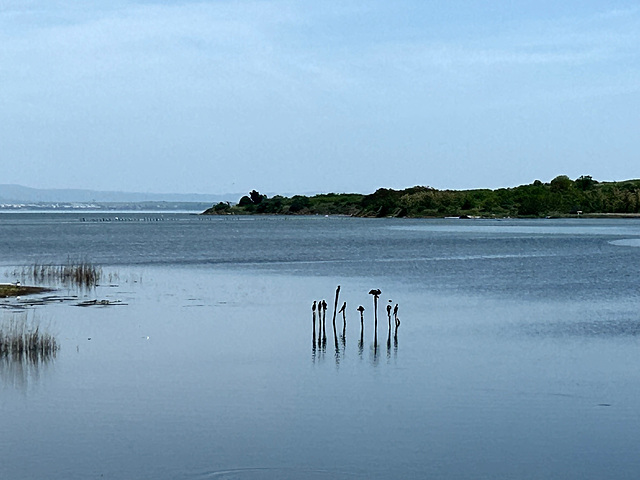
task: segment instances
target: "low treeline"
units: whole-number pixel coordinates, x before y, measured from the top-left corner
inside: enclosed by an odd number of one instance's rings
[[[599,182],[586,175],[573,180],[562,174],[547,184],[537,180],[530,184],[512,188],[464,190],[439,190],[429,187],[417,186],[402,190],[397,190],[381,188],[369,195],[355,194],[321,194],[309,197],[300,195],[285,197],[277,195],[270,198],[254,190],[241,198],[237,204],[219,203],[206,210],[204,214],[224,214],[343,215],[370,217],[441,217],[445,216],[494,217],[547,217],[583,214],[640,214],[640,180],[631,180],[619,182]]]

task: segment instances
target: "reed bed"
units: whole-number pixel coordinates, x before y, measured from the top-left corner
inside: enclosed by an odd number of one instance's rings
[[[25,316],[17,316],[0,323],[0,358],[9,358],[13,360],[29,360],[35,362],[48,360],[54,357],[59,349],[59,345],[55,337],[47,331],[43,331],[37,321],[30,320]]]
[[[93,287],[99,282],[103,274],[101,267],[95,265],[87,261],[77,261],[68,260],[66,264],[59,265],[34,263],[33,265],[24,267],[20,270],[15,271],[14,273],[24,279],[31,279],[37,282],[56,283],[70,284],[82,287]]]

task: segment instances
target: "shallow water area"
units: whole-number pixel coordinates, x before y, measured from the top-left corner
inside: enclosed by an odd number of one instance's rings
[[[210,479],[221,478],[635,478],[640,464],[635,451],[640,407],[638,250],[626,244],[626,239],[640,239],[640,224],[631,220],[482,221],[256,217],[233,219],[170,214],[163,220],[150,222],[130,214],[131,221],[88,221],[72,215],[13,215],[8,219],[0,214],[0,270],[9,282],[15,268],[35,262],[63,262],[68,258],[85,258],[100,265],[106,275],[94,289],[59,288],[54,294],[66,300],[14,309],[0,307],[0,320],[27,313],[56,335],[61,347],[55,358],[39,363],[0,361],[0,478],[160,478]],[[312,302],[327,301],[326,344],[312,333]],[[339,305],[347,301],[347,324],[337,314],[335,338],[332,319],[336,285],[341,285]],[[399,304],[400,327],[390,332],[385,306]],[[376,336],[374,321],[372,288],[381,288]],[[77,307],[81,301],[106,300],[114,304]],[[364,331],[362,337],[357,305],[364,305]]]

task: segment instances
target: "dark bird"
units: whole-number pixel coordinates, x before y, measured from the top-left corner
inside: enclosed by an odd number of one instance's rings
[[[343,332],[344,332],[346,325],[346,309],[347,305],[346,301],[345,301],[339,311],[339,313],[342,313],[343,319]]]

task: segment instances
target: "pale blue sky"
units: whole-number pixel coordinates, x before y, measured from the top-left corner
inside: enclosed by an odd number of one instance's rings
[[[370,192],[379,187],[401,188],[426,184],[440,189],[513,186],[565,174],[573,178],[586,174],[603,181],[640,178],[640,4],[627,1],[348,1],[108,1],[0,1],[0,182],[44,188],[81,188],[128,191],[213,193],[244,192],[254,188],[264,192]]]

